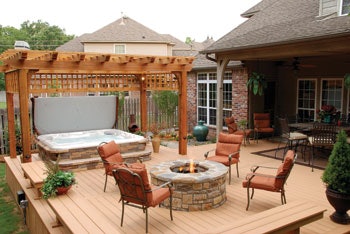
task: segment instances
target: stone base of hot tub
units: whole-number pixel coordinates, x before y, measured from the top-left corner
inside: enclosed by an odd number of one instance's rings
[[[182,174],[173,176],[173,172],[167,169],[171,163],[165,162],[150,169],[151,180],[152,184],[159,185],[172,180],[173,188],[173,197],[172,206],[174,210],[185,211],[198,211],[209,210],[220,206],[226,202],[226,182],[227,168],[221,164],[208,161],[201,163],[208,167],[212,170],[202,173],[198,173],[198,175],[191,178],[188,174]],[[164,207],[169,207],[169,201],[168,199],[163,202]]]
[[[57,160],[58,156],[60,156],[60,160],[59,165],[62,170],[71,170],[75,171],[95,169],[99,168],[103,168],[103,165],[99,155],[96,147],[88,147],[79,149],[61,150],[54,150],[50,149],[45,145],[40,142],[37,142],[37,146],[39,155],[42,159],[49,159],[55,161]],[[125,162],[130,163],[136,162],[141,159],[144,161],[147,161],[151,159],[151,151],[145,149],[146,143],[140,143],[134,144],[120,144],[121,152],[123,158]]]

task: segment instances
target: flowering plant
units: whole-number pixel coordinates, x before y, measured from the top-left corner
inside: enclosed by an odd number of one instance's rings
[[[321,108],[321,110],[318,110],[318,114],[321,119],[322,119],[327,115],[332,115],[336,114],[336,108],[332,105],[323,105]]]
[[[159,135],[161,131],[165,128],[164,123],[158,124],[160,123],[154,122],[152,123],[151,123],[149,127],[149,131],[152,132],[153,135]]]

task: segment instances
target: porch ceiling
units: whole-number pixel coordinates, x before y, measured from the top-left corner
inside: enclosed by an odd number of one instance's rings
[[[211,51],[216,54],[216,58],[227,58],[238,61],[241,60],[282,60],[287,58],[296,57],[306,57],[344,55],[350,55],[350,34],[345,36],[336,37],[330,38],[323,38],[315,40],[294,41],[287,44],[274,44],[266,45],[259,47],[248,47],[232,48],[228,50],[224,51]]]

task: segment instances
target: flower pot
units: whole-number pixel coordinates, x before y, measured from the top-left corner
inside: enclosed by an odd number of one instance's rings
[[[204,125],[204,121],[200,120],[198,123],[198,125],[194,127],[193,131],[193,135],[196,139],[198,141],[206,141],[206,137],[207,137],[209,131],[208,127]]]
[[[71,184],[70,186],[66,187],[57,187],[57,191],[56,194],[58,195],[62,195],[67,193],[68,191],[72,186]]]
[[[336,211],[331,215],[330,216],[331,220],[337,223],[342,224],[350,224],[350,218],[347,212],[350,208],[350,194],[343,194],[333,190],[327,188],[326,193],[327,198],[329,202],[333,207]]]
[[[325,115],[323,120],[325,124],[326,123],[331,123],[331,115],[327,114],[328,115]]]
[[[155,153],[159,153],[160,143],[160,136],[158,135],[154,135],[152,139],[152,145],[154,154]]]

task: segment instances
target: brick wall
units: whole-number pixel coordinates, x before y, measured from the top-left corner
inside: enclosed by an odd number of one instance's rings
[[[248,76],[246,68],[234,68],[232,75],[233,82],[232,105],[232,113],[234,117],[238,120],[247,119],[248,117],[248,90],[246,86],[246,81],[247,83]],[[195,71],[188,73],[187,94],[187,98],[188,112],[187,116],[188,120],[188,132],[192,134],[193,127],[197,125],[197,79]],[[211,127],[209,129],[208,140],[216,136],[216,129]]]

